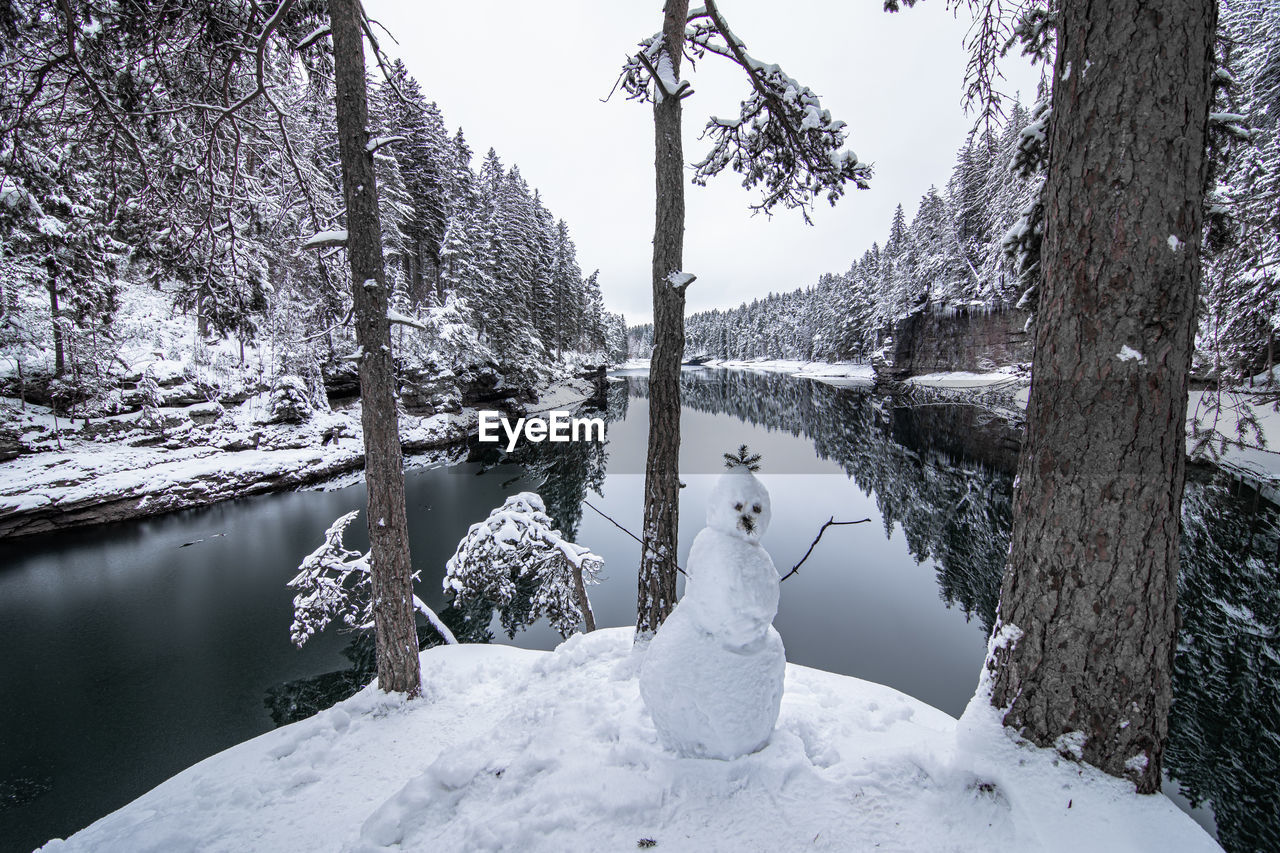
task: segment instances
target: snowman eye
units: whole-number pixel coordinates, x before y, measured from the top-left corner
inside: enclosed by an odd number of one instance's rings
[[[758,514],[762,511],[762,507],[759,503],[753,504],[752,511]]]
[[[734,507],[736,511],[740,511],[743,509],[743,505],[740,501],[734,505]]]

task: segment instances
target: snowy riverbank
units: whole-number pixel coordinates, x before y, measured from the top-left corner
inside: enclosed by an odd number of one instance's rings
[[[299,424],[264,423],[268,402],[259,395],[227,410],[207,403],[161,410],[166,430],[161,440],[138,423],[141,413],[92,420],[88,428],[61,418],[56,438],[49,410],[34,405],[13,415],[13,425],[27,448],[36,450],[0,464],[0,538],[155,515],[237,497],[318,483],[363,467],[363,450],[359,403],[336,411],[316,412]],[[461,443],[477,429],[475,409],[422,417],[400,414],[400,434],[407,455]],[[524,405],[528,413],[575,407],[592,395],[594,388],[584,380],[563,380],[542,392],[537,402]]]
[[[1187,431],[1189,447],[1193,445],[1198,421],[1200,429],[1209,428],[1228,438],[1242,437],[1246,446],[1219,446],[1211,458],[1226,471],[1257,482],[1271,500],[1280,502],[1280,412],[1260,394],[1247,388],[1223,394],[1218,406],[1214,392],[1196,390],[1189,395]],[[903,386],[923,389],[962,403],[973,402],[1013,416],[1025,412],[1029,398],[1030,376],[1026,372],[1010,366],[981,373],[957,371],[912,376],[903,381]],[[743,370],[757,370],[850,385],[871,384],[875,381],[874,369],[868,364],[809,362],[794,360],[755,360],[747,361],[711,360],[704,366]],[[1265,376],[1255,377],[1255,388],[1261,392]],[[628,363],[634,368],[647,368],[647,362]]]
[[[556,850],[831,850],[1077,851],[1082,843],[1096,851],[1212,851],[1220,849],[1204,831],[1164,796],[1137,796],[1129,784],[1046,751],[1013,744],[982,703],[973,703],[961,722],[885,686],[789,664],[781,715],[769,745],[759,752],[733,761],[680,759],[662,749],[639,696],[630,627],[575,636],[549,654],[490,644],[438,647],[421,654],[427,698],[409,703],[371,688],[308,720],[273,731],[210,757],[63,842],[50,842],[45,851],[150,850]]]

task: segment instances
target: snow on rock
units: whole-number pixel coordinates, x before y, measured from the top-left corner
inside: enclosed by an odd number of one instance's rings
[[[552,385],[540,393],[536,402],[527,404],[523,407],[525,415],[541,415],[555,410],[576,408],[592,396],[595,390],[591,383],[582,379],[566,379]]]
[[[640,691],[663,743],[675,753],[690,757],[733,758],[756,751],[768,743],[778,716],[786,661],[782,641],[772,624],[779,601],[779,576],[769,555],[758,543],[772,517],[768,492],[747,468],[739,465],[720,477],[707,502],[707,526],[697,535],[688,558],[686,593],[652,639],[640,675]]]
[[[48,448],[0,464],[0,537],[35,533],[160,514],[235,497],[320,482],[363,467],[363,448],[358,405],[347,412],[315,412],[302,424],[269,425],[271,394],[258,394],[218,420],[196,426],[195,420],[207,420],[214,409],[208,402],[167,414],[167,440],[155,446],[139,446],[123,441],[90,441],[82,429],[61,435],[62,450]],[[405,414],[400,415],[401,438],[406,452],[428,450],[463,440],[477,426],[474,410],[456,414],[439,414],[423,418]],[[138,413],[96,421],[95,430],[114,425],[130,442],[140,438],[154,442],[158,437],[141,428]]]
[[[786,359],[751,360],[716,360],[705,363],[709,367],[719,367],[729,369],[743,369],[782,373],[801,378],[817,379],[835,384],[870,384],[875,381],[874,368],[868,363],[805,361]]]
[[[1090,851],[1217,851],[1212,838],[1163,796],[1137,796],[1129,783],[1011,741],[986,703],[974,702],[959,724],[941,712],[884,686],[789,664],[777,730],[764,750],[732,761],[679,758],[663,749],[638,693],[631,628],[575,636],[550,653],[493,645],[441,646],[421,654],[425,698],[410,702],[369,688],[313,718],[272,731],[208,758],[68,839],[47,844],[44,851],[151,850],[416,850],[634,850],[642,839],[653,839],[658,850],[825,850],[1078,851],[1085,838]]]

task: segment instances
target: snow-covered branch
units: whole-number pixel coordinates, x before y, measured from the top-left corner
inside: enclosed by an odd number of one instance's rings
[[[329,230],[316,233],[310,237],[302,244],[301,249],[306,250],[345,246],[348,239],[348,232],[344,230]]]
[[[539,495],[525,491],[507,499],[501,507],[493,510],[485,521],[472,525],[446,566],[444,589],[459,598],[481,601],[500,609],[503,626],[512,634],[520,627],[544,615],[564,637],[584,623],[588,632],[595,627],[585,587],[595,582],[604,560],[585,547],[568,541],[554,526]]]
[[[287,585],[298,591],[294,599],[294,618],[290,634],[294,643],[301,647],[314,635],[336,620],[350,628],[365,629],[373,625],[373,602],[369,555],[345,548],[343,538],[346,529],[359,514],[357,510],[338,518],[326,531],[324,543],[304,559],[296,576]],[[457,644],[456,638],[433,610],[415,595],[413,601],[415,609],[422,614],[448,644]],[[412,576],[415,581],[419,577],[416,571]]]
[[[744,176],[744,187],[760,186],[764,197],[751,208],[769,213],[777,206],[799,209],[807,222],[813,199],[824,195],[833,205],[850,182],[860,188],[868,188],[872,168],[845,147],[845,123],[832,118],[813,91],[785,74],[779,66],[759,61],[747,53],[745,44],[734,34],[712,0],[689,13],[684,43],[691,65],[709,53],[726,58],[743,69],[753,90],[751,96],[742,102],[738,117],[709,119],[704,132],[714,143],[710,152],[695,165],[694,183],[702,185],[729,166]],[[639,43],[640,51],[623,65],[615,89],[620,86],[629,99],[647,101],[673,96],[686,97],[693,92],[686,81],[676,81],[670,72],[672,64],[664,38],[660,32]]]
[[[712,0],[708,0],[705,11],[711,24],[696,25],[687,32],[694,55],[706,50],[731,59],[746,72],[754,93],[741,103],[739,116],[729,119],[711,118],[704,131],[713,141],[712,151],[695,166],[694,183],[702,185],[729,165],[743,175],[746,188],[761,185],[765,197],[751,208],[769,213],[776,205],[800,209],[807,222],[812,201],[823,193],[832,205],[843,194],[848,181],[863,189],[868,187],[872,168],[843,147],[846,139],[845,122],[833,119],[812,90],[785,74],[778,65],[764,63],[747,54],[746,46],[732,31]]]
[[[398,312],[393,309],[389,309],[387,313],[387,317],[390,323],[409,326],[424,331],[428,331],[428,327],[421,322]]]
[[[408,141],[408,137],[400,135],[393,136],[375,137],[370,139],[366,146],[366,151],[370,153],[374,153],[384,146],[396,143]]]

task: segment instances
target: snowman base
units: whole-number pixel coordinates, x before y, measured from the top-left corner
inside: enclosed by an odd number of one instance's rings
[[[698,625],[689,609],[677,606],[650,643],[640,674],[639,688],[663,746],[685,757],[731,759],[757,751],[767,744],[777,720],[782,695],[786,660],[781,638],[771,625],[755,640],[742,647],[729,647]]]

